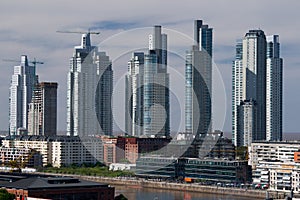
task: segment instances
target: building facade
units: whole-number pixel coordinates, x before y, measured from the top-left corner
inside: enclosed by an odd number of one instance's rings
[[[136,163],[136,170],[135,172],[136,176],[140,177],[153,178],[170,179],[174,179],[179,176],[176,174],[178,170],[177,171],[178,162],[176,158],[170,157],[157,156],[153,155],[155,156],[144,156],[139,158]]]
[[[0,153],[1,159],[0,159],[2,166],[6,166],[15,167],[17,166],[11,166],[11,162],[14,161],[15,161],[15,165],[16,165],[23,168],[26,167],[35,167],[33,168],[41,167],[42,165],[42,157],[40,153],[34,150],[27,148],[22,148],[6,147],[2,146],[1,148],[0,146]]]
[[[77,178],[69,177],[50,176],[22,174],[22,177],[15,174],[1,173],[0,176],[0,186],[5,189],[10,193],[15,195],[15,199],[51,199],[55,200],[62,199],[85,199],[104,200],[102,199],[110,200],[114,200],[115,192],[115,188],[110,186],[110,185],[83,180]]]
[[[126,89],[125,105],[125,128],[126,133],[133,136],[139,136],[143,135],[143,118],[144,98],[143,100],[144,94],[144,56],[144,52],[134,52],[131,59],[128,63],[128,72],[126,76],[126,81],[125,85]]]
[[[185,177],[191,178],[193,179],[204,180],[208,182],[221,182],[226,183],[224,182],[235,183],[246,183],[251,181],[251,168],[248,166],[247,161],[237,161],[233,160],[233,161],[217,159],[206,159],[206,160],[194,158],[188,158],[180,160],[184,163],[184,173]]]
[[[266,78],[266,140],[271,141],[282,141],[282,112],[283,80],[283,60],[280,56],[280,50],[279,35],[272,35],[267,37],[267,43]]]
[[[144,60],[144,72],[143,95],[143,134],[146,135],[169,136],[170,132],[170,109],[169,86],[169,75],[167,71],[167,35],[161,33],[161,26],[155,26],[153,34],[149,36],[149,53],[145,55]]]
[[[170,132],[170,120],[169,75],[167,71],[167,35],[162,33],[162,29],[161,26],[154,26],[153,34],[149,35],[149,51],[146,55],[142,52],[134,52],[131,59],[128,63],[128,70],[125,82],[126,87],[125,108],[125,128],[127,134],[138,137],[144,135],[154,135],[158,137],[169,136]]]
[[[70,69],[68,75],[67,107],[67,134],[71,136],[82,136],[103,134],[108,135],[112,135],[112,106],[111,106],[113,82],[113,74],[111,62],[105,52],[99,52],[97,47],[91,45],[90,36],[90,32],[82,35],[81,45],[74,48],[73,56],[70,60]]]
[[[3,140],[3,146],[7,148],[26,149],[33,149],[38,152],[39,152],[42,157],[43,167],[49,164],[55,167],[69,166],[73,164],[79,165],[84,163],[89,164],[95,164],[98,162],[103,162],[103,147],[101,139],[94,137],[87,137],[65,136],[21,136],[23,137],[9,138]]]
[[[218,183],[216,182],[229,183],[247,183],[251,181],[251,167],[248,166],[247,161],[233,161],[218,159],[209,159],[187,158],[183,158],[175,159],[177,158],[158,156],[153,155],[151,156],[145,156],[141,157],[137,160],[136,167],[136,175],[140,177],[154,178],[167,179],[180,179],[187,178],[191,180],[197,180]]]
[[[239,41],[236,47],[236,59],[233,66],[233,96],[232,94],[233,110],[232,116],[233,122],[233,140],[236,146],[249,146],[253,140],[266,140],[266,36],[262,30],[249,30],[243,39],[242,43],[242,47]],[[256,110],[253,120],[255,124],[255,129],[252,135],[252,140],[243,140],[244,136],[240,136],[245,133],[237,131],[248,129],[248,122],[237,118],[238,112],[238,107],[242,104],[244,104],[249,101],[252,101],[253,110]],[[242,116],[246,116],[247,112],[243,114],[239,113]],[[239,109],[248,112],[248,109]],[[238,122],[245,122],[245,124],[241,124]]]
[[[269,188],[269,190],[292,193],[290,192],[296,193],[300,193],[300,186],[299,182],[300,178],[299,148],[300,142],[276,142],[256,142],[252,144],[249,153],[250,157],[249,162],[252,166],[253,182],[256,186],[260,186],[262,188]]]
[[[144,138],[140,137],[140,138],[129,136],[125,137],[120,136],[116,137],[101,137],[103,144],[103,153],[104,163],[108,165],[112,163],[127,162],[135,164],[138,158],[142,155],[150,154],[154,152],[158,151],[164,147],[170,142],[171,138]]]
[[[187,52],[186,57],[185,79],[186,83],[185,96],[185,120],[186,132],[191,133],[198,136],[208,133],[212,132],[212,108],[211,104],[212,100],[212,33],[213,29],[203,24],[202,20],[195,20],[194,31],[194,39],[196,44],[193,46],[191,50]]]
[[[252,143],[253,139],[253,135],[255,134],[256,130],[256,121],[255,121],[257,117],[257,109],[256,102],[252,100],[245,100],[240,102],[239,106],[237,106],[237,124],[238,124],[237,128],[237,132],[239,133],[237,138],[238,140],[237,146],[239,146],[243,144],[242,146],[247,145]]]
[[[29,105],[28,118],[28,135],[40,135],[51,136],[56,135],[57,127],[57,88],[58,84],[49,82],[42,82],[35,85],[33,92],[32,101]]]
[[[35,84],[37,83],[37,78],[35,68],[35,66],[29,66],[28,59],[26,55],[21,55],[21,62],[19,66],[14,66],[14,72],[11,79],[11,83],[9,97],[9,135],[18,135],[19,129],[27,130],[28,104],[31,103],[33,89]]]
[[[242,62],[243,54],[243,45],[242,40],[238,40],[236,44],[236,54],[235,61],[233,61],[232,74],[232,140],[234,145],[236,146],[240,146],[239,142],[243,139],[240,139],[241,135],[242,134],[238,134],[238,121],[237,123],[238,117],[237,118],[238,112],[238,107],[242,101],[243,99],[243,89],[242,91],[243,83],[243,60]]]
[[[269,142],[253,142],[249,148],[248,150],[249,154],[249,165],[250,165],[255,169],[256,165],[261,161],[269,161],[267,160],[276,161],[280,161],[284,163],[289,163],[294,161],[294,154],[296,151],[297,153],[300,148],[300,142],[296,141],[292,141],[280,142],[271,141]]]

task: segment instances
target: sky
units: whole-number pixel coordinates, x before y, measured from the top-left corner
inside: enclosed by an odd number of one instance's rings
[[[81,36],[77,34],[62,34],[55,31],[60,30],[75,31],[96,30],[102,33],[98,36],[92,36],[92,43],[111,57],[113,64],[115,82],[117,94],[122,93],[124,75],[127,69],[127,62],[130,58],[131,52],[135,50],[145,50],[148,46],[148,35],[152,31],[151,27],[158,24],[163,26],[163,31],[168,33],[168,45],[174,55],[169,57],[171,80],[171,89],[174,93],[173,103],[171,129],[180,129],[177,122],[182,123],[183,119],[182,95],[184,88],[180,82],[184,74],[184,52],[189,49],[192,43],[189,37],[193,37],[193,20],[200,19],[214,29],[213,48],[214,60],[217,71],[216,92],[220,97],[216,96],[215,110],[222,112],[214,115],[218,130],[231,131],[231,63],[235,56],[235,46],[236,40],[242,38],[249,29],[263,29],[266,35],[279,34],[281,46],[281,56],[284,60],[284,105],[283,122],[284,132],[300,132],[298,127],[300,108],[300,95],[299,91],[300,81],[299,55],[300,51],[300,13],[298,9],[300,5],[300,1],[294,0],[285,1],[277,0],[253,0],[249,1],[231,0],[188,0],[184,1],[172,0],[161,1],[157,0],[146,1],[138,0],[119,1],[115,0],[88,0],[82,1],[60,0],[45,1],[35,0],[20,1],[14,0],[1,0],[0,5],[0,64],[1,68],[0,79],[0,130],[8,130],[9,87],[14,65],[19,63],[6,62],[2,59],[12,59],[19,60],[21,55],[28,55],[30,60],[36,59],[44,62],[45,64],[37,66],[37,73],[40,81],[47,81],[58,82],[58,130],[66,130],[66,99],[67,77],[69,66],[69,60],[72,55],[74,46],[79,45]],[[122,106],[122,102],[114,101],[114,113],[121,113],[116,109]],[[118,95],[114,99],[121,99]],[[176,102],[180,105],[178,110]],[[220,123],[224,117],[225,121]]]

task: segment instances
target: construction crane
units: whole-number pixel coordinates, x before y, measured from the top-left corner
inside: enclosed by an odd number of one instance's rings
[[[99,35],[101,33],[99,32],[92,32],[89,30],[87,31],[55,31],[58,33],[69,33],[84,34],[83,36],[82,34],[82,38],[81,45],[83,48],[90,47],[91,47],[90,33],[91,34]]]
[[[34,65],[35,68],[36,66],[36,64],[43,64],[45,63],[41,61],[37,61],[35,57],[33,61],[29,61],[28,63],[30,63]],[[3,59],[3,61],[8,62],[13,62],[20,63],[20,60],[8,59]]]
[[[87,31],[59,31],[59,30],[55,32],[60,33],[69,33],[84,34],[94,34],[98,35],[101,33],[99,32],[94,32],[89,30]]]

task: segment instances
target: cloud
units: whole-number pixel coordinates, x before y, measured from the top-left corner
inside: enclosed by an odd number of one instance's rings
[[[293,91],[299,87],[299,67],[298,52],[300,52],[300,42],[299,37],[300,25],[297,21],[300,17],[299,8],[300,2],[296,0],[286,2],[279,0],[253,0],[248,2],[237,0],[224,1],[214,0],[196,1],[198,0],[176,1],[169,0],[165,1],[154,0],[150,2],[135,0],[126,1],[108,0],[99,1],[95,0],[82,1],[60,0],[47,1],[29,0],[23,3],[16,1],[5,0],[1,2],[0,13],[1,20],[0,31],[0,58],[18,59],[23,54],[27,54],[30,59],[36,58],[45,61],[44,65],[39,67],[37,71],[40,75],[40,80],[55,81],[59,82],[59,121],[59,130],[65,130],[66,74],[68,70],[69,59],[72,55],[74,46],[79,45],[80,41],[80,35],[74,34],[57,34],[56,30],[75,30],[100,29],[100,36],[92,37],[93,44],[100,45],[100,50],[105,51],[113,59],[131,50],[138,48],[148,48],[148,34],[152,32],[149,27],[160,23],[168,34],[170,48],[182,55],[189,49],[191,44],[183,37],[174,37],[168,29],[174,30],[193,38],[193,19],[203,19],[205,23],[214,28],[214,57],[222,75],[227,93],[228,116],[225,128],[228,132],[231,128],[230,121],[231,83],[231,61],[234,57],[235,40],[241,38],[249,29],[260,28],[268,34],[279,34],[282,46],[281,50],[284,60],[285,80],[285,101],[290,103],[285,106],[285,131],[294,132],[298,130],[297,122],[292,119],[298,119],[300,95]],[[13,63],[0,62],[1,70],[0,79],[0,94],[8,94]],[[0,130],[8,128],[8,96],[0,95]],[[126,56],[123,57],[124,63],[113,66],[116,71],[127,67]],[[147,31],[133,31],[125,36],[122,31],[129,31],[133,28],[143,28],[148,26]],[[118,36],[118,40],[111,39]]]

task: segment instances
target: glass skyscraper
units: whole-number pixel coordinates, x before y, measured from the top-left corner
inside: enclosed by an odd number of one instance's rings
[[[70,60],[70,69],[68,75],[67,107],[67,134],[71,136],[82,136],[102,134],[108,135],[112,135],[112,107],[111,105],[113,85],[113,74],[111,62],[105,52],[99,52],[97,46],[91,46],[90,33],[87,33],[82,35],[81,45],[74,48],[73,56]]]
[[[161,33],[161,26],[154,26],[154,33],[149,36],[149,53],[145,55],[144,62],[144,82],[143,89],[144,93],[143,118],[143,129],[144,127],[143,133],[146,135],[169,136],[170,132],[170,115],[169,82],[169,75],[167,72],[167,35]]]
[[[213,29],[208,26],[203,24],[202,20],[195,20],[194,25],[194,35],[195,45],[193,45],[191,50],[187,52],[186,56],[185,77],[186,84],[185,99],[185,128],[187,133],[191,133],[199,137],[203,135],[211,132],[212,126],[212,104],[211,106],[212,98],[212,47]]]
[[[282,97],[283,93],[282,91],[283,79],[283,60],[280,56],[280,50],[279,35],[272,35],[267,37],[267,49],[266,72],[266,140],[271,141],[282,141]]]
[[[154,31],[149,37],[149,52],[145,54],[141,52],[134,52],[132,58],[128,63],[128,72],[126,76],[126,99],[125,108],[126,112],[125,116],[126,126],[126,132],[130,135],[139,136],[143,135],[160,137],[165,136],[169,136],[170,132],[170,127],[169,82],[169,75],[167,72],[167,35],[161,33],[161,26],[154,26]]]

